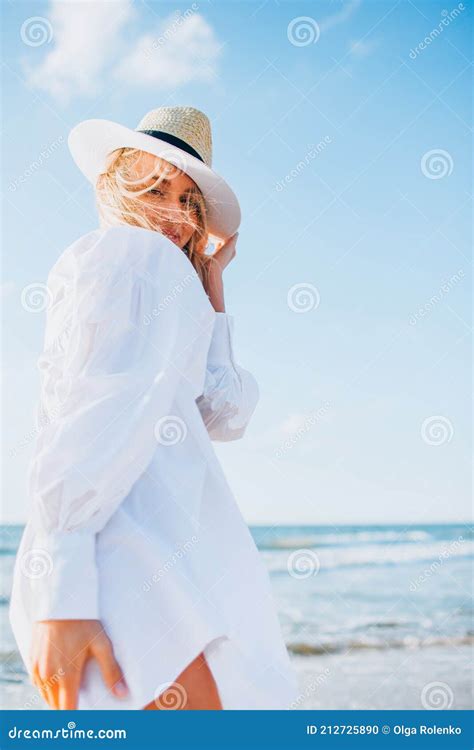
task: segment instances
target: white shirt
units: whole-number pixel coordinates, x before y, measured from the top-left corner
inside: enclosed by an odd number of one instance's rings
[[[131,692],[126,701],[108,693],[95,660],[87,661],[77,708],[141,709],[166,688],[203,649],[214,675],[224,708],[286,709],[295,698],[296,680],[282,637],[266,570],[216,457],[212,440],[231,441],[242,437],[260,396],[254,376],[235,362],[232,315],[216,313],[189,258],[170,240],[159,233],[127,225],[92,230],[65,249],[48,276],[49,303],[43,351],[37,363],[42,377],[38,414],[39,434],[28,477],[31,511],[16,558],[9,618],[25,665],[31,675],[30,652],[32,622],[47,619],[101,619]]]

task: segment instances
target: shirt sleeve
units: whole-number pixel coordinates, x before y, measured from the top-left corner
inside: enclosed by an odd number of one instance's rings
[[[234,319],[232,315],[217,311],[208,356],[203,393],[196,401],[211,439],[218,441],[236,440],[242,437],[259,400],[259,388],[256,380],[250,372],[236,363],[234,348]]]
[[[139,264],[128,263],[123,243],[124,235],[108,235],[95,247],[96,269],[83,264],[72,285],[72,314],[67,322],[69,331],[60,373],[53,357],[41,360],[54,387],[54,399],[50,396],[50,421],[41,431],[30,467],[28,480],[36,547],[48,562],[49,574],[31,579],[34,619],[100,619],[98,599],[98,578],[95,560],[95,535],[101,530],[148,465],[158,444],[160,420],[168,415],[186,364],[183,352],[190,352],[189,315],[193,314],[187,303],[187,290],[176,300],[169,296],[179,274],[169,274],[169,263],[180,262],[167,248],[155,248],[153,272],[149,273],[141,258]]]

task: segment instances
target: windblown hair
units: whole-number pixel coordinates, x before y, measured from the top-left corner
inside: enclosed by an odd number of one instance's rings
[[[207,223],[206,206],[202,192],[197,188],[181,208],[164,208],[147,201],[146,206],[142,196],[153,189],[157,188],[163,179],[170,176],[176,168],[171,164],[160,170],[156,179],[145,187],[140,187],[146,178],[137,179],[133,169],[142,152],[135,148],[126,147],[114,150],[109,156],[106,170],[98,179],[96,187],[96,201],[101,227],[110,226],[124,223],[159,232],[161,222],[165,220],[168,225],[173,221],[190,224],[194,229],[192,236],[183,249],[194,267],[202,283],[206,284],[211,263],[217,262],[211,255],[205,253],[209,235]]]

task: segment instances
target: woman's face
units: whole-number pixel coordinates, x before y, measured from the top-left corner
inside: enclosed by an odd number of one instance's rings
[[[195,231],[195,226],[186,221],[186,215],[182,213],[190,201],[193,206],[193,194],[198,190],[195,182],[186,174],[167,161],[146,152],[140,152],[140,156],[134,165],[133,179],[144,180],[136,185],[142,189],[154,183],[159,174],[163,174],[163,178],[157,186],[139,197],[143,211],[152,224],[178,246],[183,249]]]

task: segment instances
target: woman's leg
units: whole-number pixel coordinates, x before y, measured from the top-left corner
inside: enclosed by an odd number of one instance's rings
[[[178,677],[175,682],[155,699],[145,706],[145,710],[173,709],[178,710],[202,710],[223,709],[214,678],[202,651],[185,669]]]

